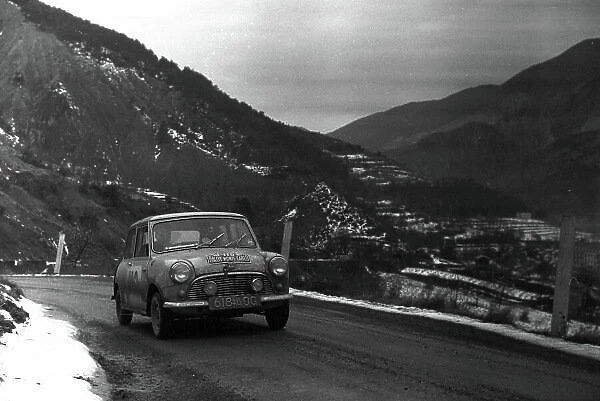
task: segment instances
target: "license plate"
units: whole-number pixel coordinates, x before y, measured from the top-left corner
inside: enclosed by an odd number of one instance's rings
[[[209,308],[213,310],[236,309],[246,308],[250,308],[255,307],[259,305],[259,298],[255,295],[232,295],[230,296],[220,296],[214,297],[209,299]]]

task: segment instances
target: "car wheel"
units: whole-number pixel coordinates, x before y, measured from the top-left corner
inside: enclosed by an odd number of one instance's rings
[[[120,292],[117,288],[115,295],[116,313],[118,321],[120,325],[125,325],[125,326],[130,324],[132,320],[133,313],[130,311],[122,308],[122,304]]]
[[[271,309],[265,311],[265,317],[268,325],[270,329],[275,330],[279,330],[283,329],[286,325],[289,317],[289,303],[287,300],[284,304],[278,307]]]
[[[164,339],[170,337],[172,330],[172,319],[170,315],[170,311],[166,310],[163,306],[163,301],[161,296],[159,292],[155,292],[152,297],[151,302],[150,308],[152,325],[152,329],[155,336],[160,339]]]

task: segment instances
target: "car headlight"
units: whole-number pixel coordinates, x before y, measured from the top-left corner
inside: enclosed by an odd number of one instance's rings
[[[273,275],[280,277],[283,276],[288,272],[288,263],[286,259],[282,257],[278,256],[272,259],[269,263],[269,269]]]
[[[172,281],[179,284],[184,283],[192,278],[193,274],[193,268],[188,262],[178,261],[171,266],[169,273],[170,277]]]

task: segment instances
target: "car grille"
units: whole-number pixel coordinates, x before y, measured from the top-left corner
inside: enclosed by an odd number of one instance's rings
[[[208,296],[203,289],[207,281],[211,281],[215,282],[217,286],[217,296],[222,296],[248,294],[253,293],[250,286],[253,279],[258,278],[263,279],[263,290],[257,294],[268,294],[273,293],[271,282],[266,275],[259,273],[240,273],[232,272],[226,276],[223,274],[204,276],[196,279],[191,285],[188,291],[188,300],[207,300]]]

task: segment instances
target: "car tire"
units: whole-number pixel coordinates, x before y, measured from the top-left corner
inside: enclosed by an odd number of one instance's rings
[[[163,306],[163,301],[159,292],[157,290],[152,296],[150,307],[150,313],[152,324],[152,329],[155,336],[160,339],[164,339],[169,338],[172,334],[172,319],[170,311],[165,309]]]
[[[265,313],[265,317],[268,325],[270,329],[275,330],[279,330],[283,329],[286,325],[288,321],[289,317],[289,302],[286,300],[284,304],[275,308],[266,310]]]
[[[133,314],[131,311],[122,308],[122,304],[120,292],[117,288],[115,295],[115,308],[118,321],[120,325],[126,326],[130,324],[132,320]]]

